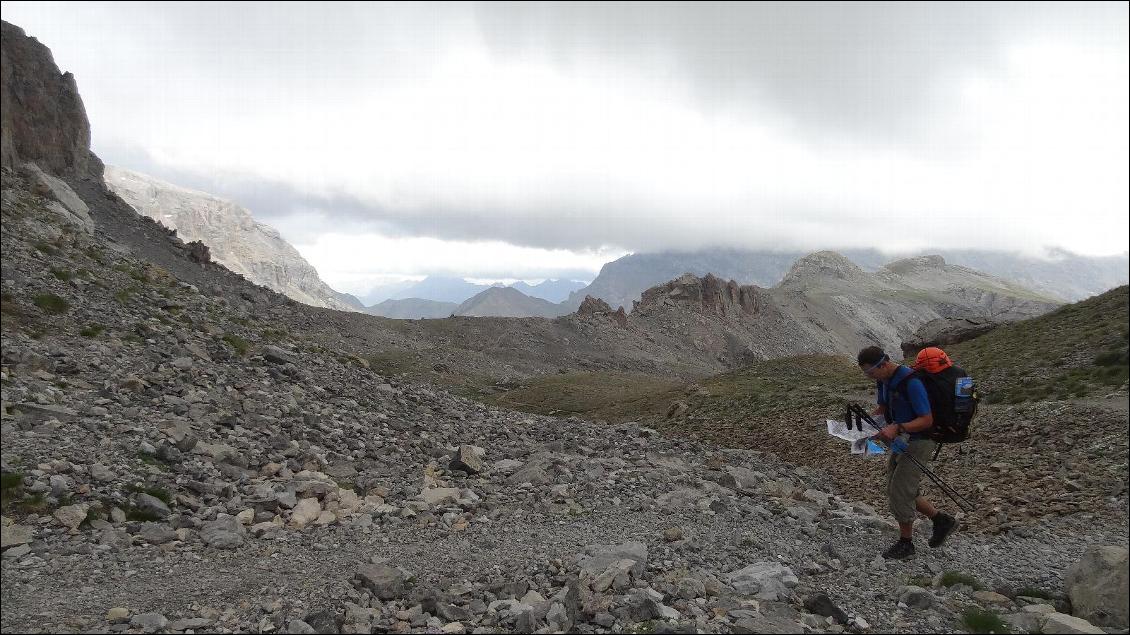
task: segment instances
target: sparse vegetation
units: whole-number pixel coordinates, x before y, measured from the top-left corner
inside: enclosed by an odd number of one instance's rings
[[[1055,600],[1055,595],[1047,591],[1033,587],[1023,587],[1016,592],[1016,596],[1029,597],[1050,600]]]
[[[172,497],[168,490],[158,487],[133,485],[129,487],[129,491],[136,493],[144,493],[160,500],[168,505],[172,503]]]
[[[977,607],[969,607],[964,612],[961,620],[962,624],[967,631],[971,633],[984,633],[999,634],[1010,633],[1009,627],[998,614],[993,611]]]
[[[946,348],[952,357],[978,379],[981,392],[987,402],[1010,403],[1049,399],[1068,399],[1102,394],[1127,383],[1130,378],[1130,331],[1125,327],[1130,317],[1128,287],[1123,286],[1081,302],[1065,306],[1046,315],[1001,327],[980,337]]]
[[[230,346],[241,356],[245,355],[250,348],[250,344],[243,338],[237,335],[230,333],[223,336],[222,340]]]
[[[979,590],[983,587],[973,576],[955,571],[946,571],[942,574],[941,583],[942,586],[949,587],[960,584]]]
[[[65,282],[70,280],[73,276],[72,272],[68,270],[52,267],[50,270],[51,274],[57,279]]]
[[[65,300],[57,295],[50,293],[45,293],[34,296],[33,303],[48,314],[57,315],[65,313],[70,309],[69,303]]]
[[[22,487],[23,478],[24,478],[23,474],[11,472],[7,472],[0,475],[0,491],[7,492]]]
[[[99,324],[91,324],[80,331],[80,336],[91,338],[96,337],[105,331],[105,327]]]

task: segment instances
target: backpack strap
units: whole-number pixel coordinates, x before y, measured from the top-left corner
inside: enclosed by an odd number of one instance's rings
[[[908,385],[911,378],[915,376],[915,371],[912,370],[894,385],[888,382],[888,389],[886,393],[886,401],[888,421],[893,422],[893,409],[892,407],[893,393],[896,392],[901,395],[908,406],[911,406],[911,402]]]

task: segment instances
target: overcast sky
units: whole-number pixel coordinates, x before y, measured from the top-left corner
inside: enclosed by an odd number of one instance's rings
[[[479,278],[592,277],[603,262],[630,252],[721,246],[791,249],[871,246],[895,251],[929,247],[986,247],[1033,252],[1052,245],[1095,256],[1128,249],[1128,4],[822,4],[344,4],[3,3],[3,16],[50,46],[61,69],[74,72],[92,124],[94,149],[105,161],[234,199],[280,230],[336,288],[360,293],[382,277],[443,273]]]

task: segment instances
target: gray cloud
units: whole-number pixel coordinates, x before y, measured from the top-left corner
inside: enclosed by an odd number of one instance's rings
[[[803,135],[862,137],[872,145],[930,142],[938,123],[930,119],[958,106],[962,98],[941,81],[970,72],[996,73],[1011,42],[1052,34],[1104,46],[1124,44],[1127,38],[1127,6],[1123,3],[1081,2],[1060,3],[864,2],[659,3],[571,2],[526,4],[479,3],[475,10],[486,41],[500,58],[538,55],[558,66],[578,72],[617,64],[653,78],[676,76],[693,84],[701,108],[708,111],[751,111],[760,116],[774,115]]]
[[[497,240],[539,248],[655,250],[714,246],[795,249],[867,246],[910,237],[922,246],[1036,248],[1059,239],[1076,251],[1125,249],[1127,5],[983,3],[529,4],[288,5],[285,11],[256,4],[5,4],[5,14],[52,47],[62,68],[74,71],[92,120],[95,148],[106,161],[235,200],[300,244],[331,232],[471,241]],[[1029,45],[1041,55],[1016,58],[1018,48]]]

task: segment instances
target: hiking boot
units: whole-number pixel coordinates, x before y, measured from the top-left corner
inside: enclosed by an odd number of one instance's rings
[[[932,521],[933,525],[932,535],[928,543],[931,548],[935,548],[941,546],[956,527],[957,523],[955,518],[946,514],[939,512]]]
[[[886,550],[882,555],[886,559],[904,559],[915,555],[915,548],[912,541],[908,539],[904,539],[900,538],[897,542]]]

